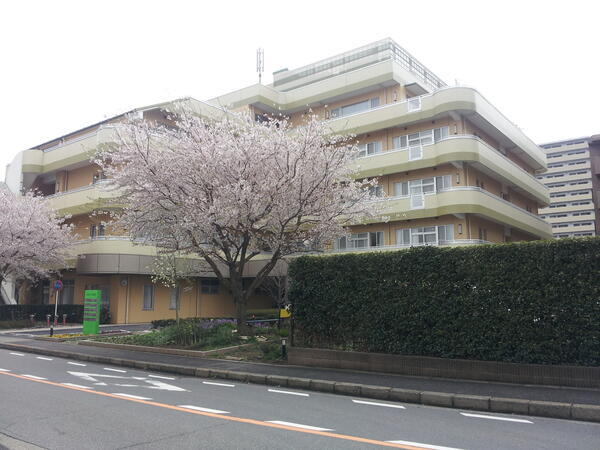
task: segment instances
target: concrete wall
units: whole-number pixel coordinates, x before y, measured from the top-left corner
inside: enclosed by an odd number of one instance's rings
[[[559,366],[530,364],[519,364],[499,362],[396,355],[376,353],[348,352],[322,349],[290,347],[288,351],[288,363],[298,365],[391,373],[415,376],[438,377],[526,384],[600,388],[600,367]]]

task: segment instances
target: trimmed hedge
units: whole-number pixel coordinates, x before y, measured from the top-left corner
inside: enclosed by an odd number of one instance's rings
[[[600,365],[600,238],[587,238],[449,248],[417,247],[401,251],[364,253],[329,256],[306,256],[295,259],[290,266],[291,283],[289,295],[293,310],[296,345],[399,354],[526,363]]]
[[[43,305],[35,304],[16,304],[12,305],[0,305],[0,321],[29,320],[31,314],[35,315],[35,321],[45,321],[48,314],[54,315],[55,306],[52,304]],[[83,304],[64,305],[58,304],[58,316],[62,320],[62,314],[68,314],[67,323],[82,323],[83,319]]]

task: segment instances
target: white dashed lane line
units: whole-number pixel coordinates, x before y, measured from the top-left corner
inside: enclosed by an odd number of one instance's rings
[[[67,364],[72,365],[84,367],[87,365],[82,363],[70,362],[71,361],[67,362]]]
[[[109,371],[121,373],[125,373],[128,371],[119,369],[107,368],[106,367],[102,369],[105,369],[103,370]]]
[[[438,450],[461,450],[463,449],[455,448],[426,444],[415,442],[399,440],[394,440],[392,441],[386,441],[388,442],[398,444],[413,446],[427,449]]]
[[[0,368],[0,372],[10,372],[10,370],[6,369]]]
[[[62,385],[79,388],[84,389],[95,389],[92,387],[90,387],[76,384],[72,383],[61,383]]]
[[[402,409],[406,409],[404,406],[392,404],[375,402],[366,401],[353,399],[352,401],[357,404],[385,407],[392,408]]]
[[[213,382],[203,381],[202,383],[204,384],[217,386],[228,387],[235,387],[235,385],[234,384],[230,384]]]
[[[271,423],[281,425],[298,428],[317,431],[333,431],[333,429],[324,428],[313,426],[282,421],[266,421],[267,423]]]
[[[36,359],[48,361],[52,361],[53,359],[54,358],[50,358],[38,356],[37,355]]]
[[[33,375],[26,374],[22,374],[22,376],[34,379],[41,380],[47,380],[47,378],[37,376]]]
[[[504,417],[494,416],[479,414],[467,413],[461,412],[460,414],[467,417],[474,418],[488,419],[495,420],[512,422],[533,424],[533,422],[528,420],[522,419]]]
[[[164,376],[152,375],[147,375],[152,378],[163,379],[170,380],[174,380],[177,378]],[[136,377],[133,378],[137,379]]]
[[[191,405],[178,405],[178,407],[194,410],[211,413],[218,414],[229,414],[229,412],[220,410],[202,407]]]
[[[10,355],[19,356],[25,356],[24,354],[15,352],[10,352]]]
[[[150,398],[139,396],[129,394],[121,393],[112,393],[112,395],[114,395],[129,398],[141,400],[152,400],[152,398]]]
[[[293,395],[298,396],[309,397],[309,394],[305,393],[303,393],[288,391],[273,389],[268,389],[268,392],[284,394]]]

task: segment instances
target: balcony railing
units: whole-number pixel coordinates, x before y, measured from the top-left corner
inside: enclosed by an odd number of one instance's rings
[[[433,243],[422,243],[385,245],[379,246],[371,246],[356,248],[334,249],[327,250],[327,253],[338,253],[357,252],[374,251],[397,250],[420,246],[453,246],[466,245],[489,244],[492,242],[486,240],[472,239],[459,239],[455,240],[439,241]]]
[[[106,129],[111,129],[116,127],[113,125],[101,125],[92,131],[89,132],[71,139],[66,139],[62,140],[56,144],[51,147],[42,150],[45,153],[50,152],[58,149],[66,145],[69,145],[89,138],[93,136],[98,134],[101,130]]]
[[[109,182],[107,179],[103,179],[91,184],[68,190],[49,195],[44,198],[48,198],[46,199],[57,198],[66,195],[93,189],[93,188],[98,187]]]

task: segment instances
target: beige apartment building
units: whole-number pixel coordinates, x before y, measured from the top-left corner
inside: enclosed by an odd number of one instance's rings
[[[554,238],[595,236],[600,234],[600,134],[595,136],[564,140],[540,145],[546,154],[548,166],[547,172],[536,177],[547,186],[550,192],[550,205],[539,210],[540,217],[551,223]]]
[[[538,209],[550,205],[548,189],[535,177],[546,170],[546,158],[543,151],[475,89],[464,87],[448,87],[439,78],[390,38],[297,69],[274,72],[272,85],[257,84],[204,102],[186,99],[197,113],[210,116],[222,114],[222,108],[246,112],[259,121],[269,116],[286,117],[294,124],[299,124],[311,113],[326,121],[333,132],[355,134],[361,152],[355,161],[358,177],[378,177],[379,185],[375,193],[384,204],[383,218],[352,228],[351,235],[338,238],[327,251],[337,252],[400,249],[416,245],[468,245],[552,238],[551,226],[537,216]],[[102,225],[103,216],[95,213],[109,193],[101,188],[106,182],[101,172],[89,161],[95,150],[114,139],[114,123],[123,119],[123,114],[19,153],[7,169],[7,183],[15,192],[35,188],[42,192],[59,212],[70,215],[80,240],[71,265],[61,274],[65,285],[61,301],[67,303],[81,303],[84,289],[97,288],[102,290],[114,323],[140,322],[175,316],[174,304],[180,298],[181,316],[230,317],[234,315],[234,306],[230,296],[211,273],[175,290],[152,284],[150,273],[155,248],[133,244],[128,238]],[[31,289],[27,302],[50,302],[48,282]],[[147,119],[160,118],[166,103],[130,111]],[[257,296],[248,307],[254,308],[271,306],[269,298]],[[255,269],[251,266],[246,276],[251,278]]]

